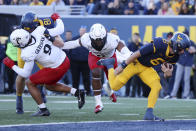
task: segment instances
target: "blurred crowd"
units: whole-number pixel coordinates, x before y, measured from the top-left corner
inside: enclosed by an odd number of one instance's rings
[[[161,79],[162,91],[161,89],[160,96],[162,98],[170,98],[174,99],[179,98],[187,99],[192,98],[196,98],[196,47],[195,43],[191,40],[191,45],[188,50],[186,50],[184,54],[181,55],[176,65],[174,65],[174,69],[172,77],[166,79],[163,75],[159,65],[154,68],[158,73]],[[76,89],[80,88],[84,88],[86,91],[86,95],[91,96],[93,92],[91,88],[91,74],[90,70],[88,66],[88,50],[83,47],[77,47],[79,48],[68,50],[64,50],[68,56],[71,64],[70,69],[65,75],[61,81],[62,82],[68,85],[72,85]],[[4,47],[4,45],[0,44],[0,78],[0,87],[4,87],[2,85],[3,82],[5,84],[3,93],[15,93],[15,83],[16,75],[14,71],[8,68],[2,64],[2,60],[6,55],[8,56],[17,63],[17,48],[12,46],[12,45],[8,40]],[[147,97],[151,89],[141,81],[139,77],[135,76],[129,80],[125,86],[115,93],[119,96],[132,97]],[[126,44],[129,49],[134,52],[143,46],[139,33],[134,33],[129,39],[129,40]],[[87,26],[82,25],[78,31],[78,34],[74,36],[70,30],[66,30],[64,35],[65,41],[75,40],[80,37],[87,32]],[[103,87],[108,85],[106,78],[102,72],[102,81]],[[109,32],[117,35],[119,31],[115,28],[108,29]],[[173,36],[173,32],[169,32],[165,39],[168,40]],[[183,32],[189,36],[189,31],[186,28]],[[103,89],[102,95],[106,94]]]
[[[0,0],[0,5],[20,5],[41,6],[65,6],[82,5],[86,6],[86,12],[87,14],[100,15],[196,15],[196,1],[194,0]]]

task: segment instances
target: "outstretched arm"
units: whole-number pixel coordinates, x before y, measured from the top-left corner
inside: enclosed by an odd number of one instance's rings
[[[134,53],[131,51],[120,41],[118,44],[117,49],[122,55],[126,60],[129,56],[132,56],[130,55]]]
[[[3,63],[7,66],[12,69],[19,75],[25,78],[29,77],[32,71],[34,65],[34,61],[31,61],[25,62],[25,64],[23,68],[19,68],[19,67],[15,65],[14,61],[7,57],[5,59],[4,57]]]
[[[82,46],[81,41],[82,40],[78,39],[76,40],[65,42],[63,47],[61,48],[64,49],[74,49],[74,48]]]

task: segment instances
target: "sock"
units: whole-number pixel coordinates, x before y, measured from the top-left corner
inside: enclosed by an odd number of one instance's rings
[[[101,93],[100,95],[94,96],[96,104],[96,107],[98,105],[103,106],[101,99]]]
[[[23,110],[23,101],[22,96],[17,96],[16,99],[16,109],[19,110]]]
[[[70,93],[75,96],[79,96],[77,95],[79,94],[77,89],[73,88],[72,87]]]
[[[45,103],[43,103],[37,106],[41,109],[39,110],[46,109],[46,107]]]

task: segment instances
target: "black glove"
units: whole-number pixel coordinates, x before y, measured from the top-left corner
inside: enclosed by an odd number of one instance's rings
[[[56,37],[53,37],[50,35],[48,30],[47,29],[44,31],[44,35],[49,41],[54,42],[55,38]]]

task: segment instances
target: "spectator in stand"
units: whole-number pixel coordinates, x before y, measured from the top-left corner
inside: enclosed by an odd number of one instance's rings
[[[77,47],[77,48],[69,50],[70,58],[70,67],[72,75],[72,84],[73,88],[79,89],[80,81],[80,74],[82,74],[84,88],[86,92],[87,95],[91,95],[90,82],[90,70],[88,64],[88,57],[89,51],[84,47]],[[79,38],[84,34],[86,33],[86,26],[81,26],[79,30],[79,35],[73,38],[72,40],[75,40]]]
[[[87,4],[87,0],[76,0],[77,5],[86,5]]]
[[[120,0],[115,0],[111,2],[108,4],[108,15],[122,15],[124,10],[124,7]]]
[[[17,0],[12,0],[11,3],[11,5],[18,5],[19,3],[19,1]]]
[[[38,0],[33,0],[30,4],[30,6],[40,6],[44,5],[44,3]]]
[[[51,5],[54,6],[65,6],[65,4],[63,0],[56,0],[52,2]]]
[[[2,1],[4,4],[5,5],[10,5],[12,1],[13,0],[0,0],[0,6]]]
[[[159,0],[142,0],[142,2],[141,3],[144,9],[148,7],[150,3],[154,3],[155,4],[159,2]]]
[[[86,6],[86,11],[89,13],[87,14],[92,14],[92,12],[96,2],[96,0],[88,0]]]
[[[138,15],[139,14],[139,10],[135,7],[134,2],[133,0],[130,0],[127,7],[125,8],[124,13],[126,15]]]
[[[184,87],[183,94],[182,98],[186,99],[189,98],[190,86],[190,78],[191,70],[193,63],[193,55],[196,51],[195,47],[194,46],[194,42],[192,41],[190,41],[190,46],[188,50],[185,50],[184,54],[181,54],[177,63],[177,67],[175,79],[174,85],[173,89],[171,93],[171,98],[176,98],[177,93],[180,85],[181,79],[184,78]],[[185,30],[183,33],[188,35],[189,37],[189,33],[188,30]]]
[[[76,5],[77,4],[75,0],[64,0],[65,4],[68,5]]]
[[[157,14],[157,10],[155,4],[153,0],[151,0],[148,5],[147,8],[144,8],[144,14],[147,15],[156,15]]]
[[[0,0],[0,5],[4,5],[4,0]],[[6,4],[6,3],[5,2],[5,4]]]
[[[173,11],[169,6],[169,3],[168,2],[164,2],[164,4],[163,2],[160,10],[159,8],[158,15],[175,15]]]
[[[182,5],[180,9],[179,15],[190,15],[189,6],[189,5],[185,3],[183,4]]]
[[[19,3],[19,5],[30,5],[30,0],[20,0]]]
[[[101,1],[98,0],[95,4],[95,5],[93,9],[92,14],[100,14],[101,15],[108,14],[108,7],[107,6],[108,4],[106,0],[99,0]]]
[[[178,15],[180,11],[180,9],[182,5],[184,2],[184,0],[177,0],[173,1],[171,6],[173,11],[174,11],[175,15]]]
[[[193,6],[192,6],[190,10],[190,14],[195,15],[196,15],[196,1]]]
[[[159,0],[156,4],[156,6],[157,10],[161,9],[162,5],[164,2],[168,2],[168,0]]]

